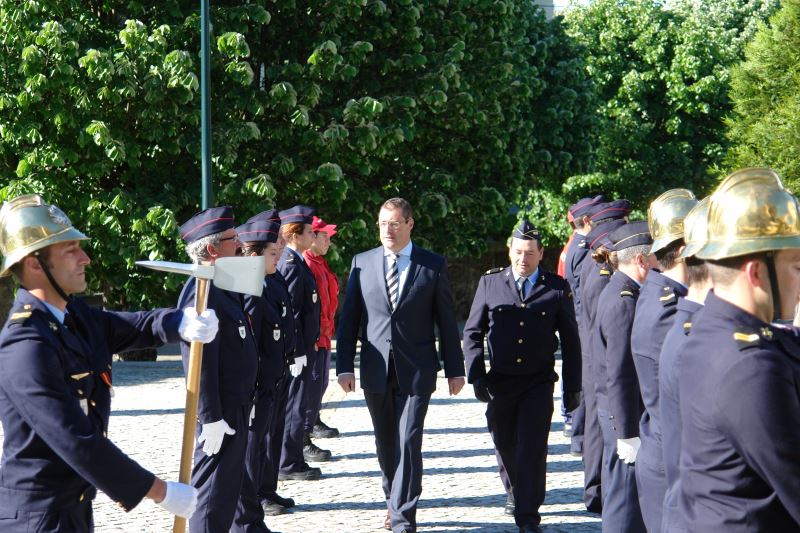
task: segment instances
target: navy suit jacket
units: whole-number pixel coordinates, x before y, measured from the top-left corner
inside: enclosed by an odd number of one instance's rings
[[[386,390],[389,352],[393,352],[399,389],[403,394],[428,395],[436,389],[436,374],[441,367],[436,351],[436,326],[438,330],[440,354],[447,377],[465,376],[463,355],[447,274],[446,259],[441,256],[414,245],[411,253],[407,276],[395,310],[391,310],[386,287],[384,267],[384,247],[379,247],[357,255],[353,258],[338,329],[336,366],[337,374],[353,372],[357,340],[361,341],[360,379],[363,390],[379,393]]]
[[[110,412],[110,393],[112,353],[155,346],[178,340],[177,328],[182,316],[181,311],[170,309],[132,313],[113,312],[90,308],[77,299],[67,306],[77,324],[80,336],[59,323],[42,302],[24,289],[19,289],[8,320],[0,335],[0,417],[5,433],[0,471],[0,518],[13,517],[17,511],[52,511],[74,506],[85,499],[92,499],[98,487],[127,511],[135,507],[151,487],[154,476],[129,458],[106,437]]]

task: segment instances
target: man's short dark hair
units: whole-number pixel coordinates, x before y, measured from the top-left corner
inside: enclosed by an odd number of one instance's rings
[[[684,241],[682,238],[670,243],[670,244],[654,253],[659,265],[662,270],[669,270],[675,267],[678,262],[679,256],[679,248],[684,245]]]
[[[574,218],[572,222],[573,226],[578,230],[582,230],[585,226],[584,222],[582,218]]]
[[[710,260],[706,261],[708,266],[711,278],[714,284],[726,286],[731,284],[739,274],[743,265],[747,262],[751,261],[766,260],[766,252],[750,254],[735,257],[716,260]]]
[[[408,219],[413,217],[413,211],[410,203],[406,200],[402,198],[398,197],[394,197],[385,201],[382,205],[380,209],[389,209],[393,210],[397,209],[401,210],[403,218]]]
[[[710,272],[706,261],[692,256],[685,259],[685,261],[687,268],[687,282],[689,286],[696,285],[704,283],[710,279]]]
[[[49,245],[47,247],[25,256],[9,268],[9,270],[12,275],[18,282],[22,283],[23,265],[27,257],[33,257],[35,252],[49,268],[50,264],[50,257],[51,249]]]

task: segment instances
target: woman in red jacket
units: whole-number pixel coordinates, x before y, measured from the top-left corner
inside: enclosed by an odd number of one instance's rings
[[[321,308],[320,317],[320,334],[318,343],[320,368],[312,368],[312,378],[314,382],[319,384],[319,391],[313,402],[308,403],[306,426],[313,425],[311,436],[315,438],[325,438],[336,437],[340,434],[337,429],[328,427],[320,418],[321,402],[328,384],[329,378],[331,340],[334,330],[334,319],[338,304],[339,283],[337,278],[328,265],[324,257],[327,253],[331,244],[330,240],[336,233],[336,225],[328,224],[315,215],[311,226],[315,236],[311,248],[304,252],[305,259],[315,278],[320,299]]]

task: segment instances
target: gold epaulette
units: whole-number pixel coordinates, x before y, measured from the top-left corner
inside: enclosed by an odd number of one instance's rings
[[[495,274],[503,271],[505,269],[502,267],[497,267],[487,270],[484,274],[484,275]]]

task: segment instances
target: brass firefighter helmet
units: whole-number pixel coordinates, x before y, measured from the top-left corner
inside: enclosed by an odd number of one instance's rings
[[[768,251],[800,248],[800,207],[795,196],[785,189],[777,172],[768,168],[749,168],[735,171],[725,179],[711,196],[708,211],[707,243],[695,254],[699,259],[716,260]]]
[[[694,194],[688,189],[678,188],[666,191],[651,203],[648,212],[648,227],[653,238],[653,242],[650,253],[654,253],[666,247],[670,244],[684,237],[684,218],[698,202]]]
[[[57,206],[45,203],[39,195],[31,194],[17,197],[4,203],[0,209],[0,253],[3,257],[0,277],[9,275],[11,267],[29,254],[56,243],[77,240],[87,240],[88,237],[73,227],[70,220]]]
[[[680,255],[680,258],[686,258],[694,256],[702,247],[706,242],[707,238],[707,231],[708,209],[710,199],[709,195],[698,202],[686,216],[684,220],[684,237],[685,247]]]

